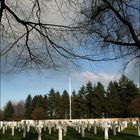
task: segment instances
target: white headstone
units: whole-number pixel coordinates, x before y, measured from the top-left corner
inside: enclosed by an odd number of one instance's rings
[[[65,126],[64,129],[64,136],[66,136],[67,130],[67,126]]]
[[[26,135],[26,122],[24,120],[23,125],[23,136],[25,139]]]
[[[58,140],[62,140],[62,128],[59,128],[58,131]]]
[[[97,132],[97,128],[95,124],[94,126],[94,133],[96,136]]]
[[[81,137],[85,137],[85,127],[83,126],[81,126]]]
[[[105,140],[108,140],[108,127],[105,127],[104,134],[104,136]]]
[[[12,134],[10,135],[14,136],[14,126],[12,126]]]
[[[140,135],[140,124],[138,120],[136,124],[137,126],[137,133],[139,137]]]
[[[51,134],[51,127],[47,128],[49,129],[49,134]]]
[[[41,140],[41,133],[42,129],[39,125],[38,127],[38,140]]]
[[[118,122],[118,132],[120,132],[120,122]]]
[[[3,126],[3,134],[5,134],[5,126]]]

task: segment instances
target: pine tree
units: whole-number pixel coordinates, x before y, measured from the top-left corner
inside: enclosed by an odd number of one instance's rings
[[[139,90],[135,84],[134,85],[133,81],[129,80],[126,76],[122,75],[122,76],[119,80],[119,94],[121,102],[121,112],[122,110],[121,115],[122,117],[126,117],[130,116],[128,109],[128,106],[134,98],[138,95],[139,91]]]
[[[60,101],[61,100],[60,93],[57,91],[55,94],[55,110],[56,116],[54,117],[58,119],[59,117],[60,119],[61,114],[61,110],[60,112],[61,108]]]
[[[48,99],[47,95],[44,95],[43,102],[43,108],[46,113],[47,113],[48,107]]]
[[[128,110],[131,115],[131,116],[136,117],[140,117],[140,95],[136,97],[136,98],[132,100],[130,106],[129,104]]]
[[[75,119],[81,118],[81,111],[80,113],[81,109],[80,110],[81,107],[80,100],[81,100],[78,95],[78,93],[77,95],[75,91],[73,91],[72,94],[72,118]]]
[[[14,118],[14,109],[13,105],[11,101],[8,101],[8,102],[5,107],[4,110],[4,114],[3,112],[4,118],[4,120],[8,121],[9,120],[13,120]]]
[[[25,101],[24,110],[24,117],[27,119],[31,119],[32,109],[33,106],[31,106],[32,100],[32,99],[31,95],[28,95]]]
[[[94,93],[95,91],[94,95],[95,99],[94,97],[95,100],[94,101],[93,99],[95,108],[94,115],[96,117],[105,117],[101,115],[104,115],[105,107],[105,93],[104,86],[99,82],[98,82],[96,87],[94,89]]]
[[[108,112],[108,116],[111,117],[120,117],[120,116],[121,110],[120,112],[121,109],[120,102],[121,104],[119,95],[118,90],[118,86],[117,82],[110,82],[108,87],[107,92],[108,94],[107,95],[106,110]]]
[[[55,90],[53,88],[49,91],[48,98],[48,114],[47,112],[48,116],[48,117],[53,118],[55,117]]]
[[[85,117],[89,118],[93,118],[93,109],[95,109],[95,106],[93,105],[94,101],[93,102],[94,97],[93,93],[94,95],[94,90],[91,82],[89,81],[86,85],[85,91],[86,93],[86,112],[87,116]]]
[[[31,114],[36,107],[37,107],[38,95],[35,95],[32,99],[30,105],[30,109],[29,107]]]
[[[80,119],[81,118],[86,118],[86,95],[85,86],[82,86],[78,92],[79,104]]]
[[[61,116],[59,117],[66,119],[70,118],[69,117],[69,96],[67,91],[65,90],[64,90],[62,95],[61,98]]]
[[[43,108],[43,106],[44,100],[42,95],[37,95],[37,97],[36,106],[34,107],[39,108]]]

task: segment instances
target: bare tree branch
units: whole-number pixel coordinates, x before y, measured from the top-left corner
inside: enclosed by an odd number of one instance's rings
[[[13,67],[14,66],[22,68],[26,67],[29,68],[34,68],[34,66],[37,68],[52,68],[56,69],[61,67],[63,65],[68,61],[74,64],[78,59],[88,60],[93,62],[108,61],[124,58],[136,58],[140,52],[140,28],[138,22],[140,17],[138,4],[139,0],[135,0],[135,5],[131,1],[115,0],[76,0],[78,1],[70,0],[53,0],[47,1],[31,0],[24,2],[21,0],[16,0],[14,4],[10,1],[1,0],[0,19],[0,23],[4,27],[3,31],[1,53],[2,58],[9,57],[9,63],[14,63]],[[60,15],[65,21],[64,24],[49,21],[49,17],[53,16],[50,12],[52,8],[57,8],[57,12],[59,13],[58,20]],[[71,13],[66,14],[68,10]]]

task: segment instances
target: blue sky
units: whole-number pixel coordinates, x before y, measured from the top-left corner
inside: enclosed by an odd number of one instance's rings
[[[56,90],[60,91],[62,93],[63,90],[66,89],[68,90],[68,83],[69,75],[71,76],[72,82],[72,90],[76,90],[76,91],[84,84],[88,81],[90,80],[93,84],[96,84],[99,80],[103,83],[106,88],[108,83],[111,80],[117,80],[120,76],[122,73],[122,62],[120,61],[116,61],[110,62],[112,61],[106,62],[94,63],[86,61],[81,61],[81,68],[77,70],[73,69],[65,71],[61,71],[47,70],[41,74],[42,73],[32,71],[28,72],[15,73],[1,74],[1,106],[3,107],[8,100],[17,101],[21,100],[25,100],[28,94],[30,94],[33,96],[37,94],[43,94],[41,95],[47,94],[50,89],[53,88]],[[138,84],[138,79],[136,75],[135,77],[133,73],[131,76],[131,71],[128,72],[128,77],[133,80]]]
[[[78,69],[66,69],[65,71],[61,71],[47,70],[42,74],[33,71],[17,73],[1,73],[1,106],[3,107],[8,100],[17,101],[21,100],[25,100],[25,99],[29,93],[33,96],[37,94],[41,94],[43,95],[47,93],[52,88],[61,92],[65,89],[69,90],[68,89],[68,81],[69,75],[71,76],[72,80],[72,90],[77,90],[84,84],[88,81],[90,80],[93,84],[95,84],[99,81],[101,81],[104,85],[106,87],[109,81],[112,80],[117,80],[122,73],[123,65],[122,61],[112,61],[96,63],[80,60],[81,68],[77,70]],[[71,18],[63,18],[63,17],[59,11],[58,7],[53,3],[52,4],[47,11],[49,11],[46,16],[47,16],[47,22],[50,23],[65,24],[69,23]],[[130,79],[134,80],[137,85],[139,82],[138,71],[134,71],[132,66],[128,66],[130,67],[125,71],[127,71],[127,75]],[[74,12],[73,8],[71,9],[63,7],[62,6],[62,11],[67,10],[65,12],[71,17],[77,17],[77,16]],[[23,3],[29,5],[27,0],[27,3]]]

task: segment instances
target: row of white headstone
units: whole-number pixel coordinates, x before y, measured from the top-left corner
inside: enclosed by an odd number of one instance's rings
[[[9,128],[11,128],[11,135],[14,136],[14,132],[15,128],[23,132],[23,137],[26,137],[26,133],[29,132],[31,127],[35,128],[38,134],[38,140],[40,140],[42,139],[41,134],[42,136],[42,130],[43,128],[45,132],[47,127],[50,135],[52,131],[52,128],[54,131],[58,130],[58,140],[62,140],[64,135],[65,137],[67,133],[67,127],[71,127],[75,129],[77,132],[81,134],[81,137],[85,137],[85,130],[86,128],[89,132],[92,127],[93,127],[95,136],[97,133],[97,128],[100,127],[104,132],[104,139],[107,140],[109,139],[109,132],[108,134],[109,129],[112,129],[113,133],[113,135],[116,135],[118,131],[119,132],[123,131],[127,126],[128,122],[126,121],[110,121],[109,119],[101,121],[96,121],[93,119],[89,121],[90,120],[85,120],[79,119],[81,120],[41,120],[37,121],[31,120],[24,120],[16,122],[17,121],[8,122],[4,121],[0,121],[0,129],[2,129],[2,133],[5,134],[6,130]],[[138,120],[132,122],[135,127],[137,128],[137,133],[139,137],[140,135],[140,124]]]

